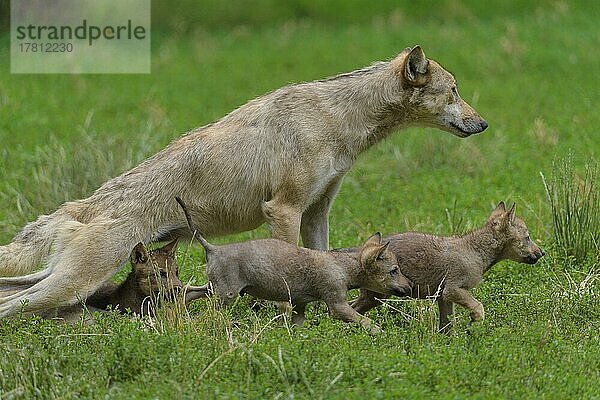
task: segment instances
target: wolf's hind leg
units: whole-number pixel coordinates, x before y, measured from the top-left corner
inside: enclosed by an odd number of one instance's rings
[[[51,268],[47,268],[43,270],[29,275],[14,277],[10,277],[0,278],[0,295],[2,295],[1,291],[2,292],[18,290],[22,290],[30,287],[39,282],[43,279],[49,276],[51,272]]]
[[[127,259],[132,248],[144,236],[136,229],[137,225],[136,221],[104,219],[98,219],[87,224],[82,224],[76,229],[65,231],[63,237],[57,239],[56,251],[49,260],[50,275],[31,287],[8,297],[0,299],[0,316],[7,316],[19,312],[22,304],[27,303],[24,311],[28,313],[40,311],[75,303],[78,299],[84,299],[94,292],[100,285],[110,278]]]
[[[60,228],[64,223],[70,221],[71,217],[65,214],[56,212],[51,215],[41,215],[37,220],[26,225],[15,237],[11,243],[0,246],[0,276],[17,276],[32,272],[40,265],[47,261],[50,252],[55,239]]]
[[[437,301],[439,312],[439,324],[438,331],[446,333],[450,332],[452,325],[450,319],[453,313],[453,302],[444,300],[442,297],[438,297]]]

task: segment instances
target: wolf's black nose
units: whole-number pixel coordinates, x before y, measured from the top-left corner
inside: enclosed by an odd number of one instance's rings
[[[405,287],[403,290],[402,296],[410,296],[412,292],[413,286],[412,282],[409,287]]]
[[[480,125],[481,132],[482,131],[484,131],[488,126],[487,122],[485,120],[481,120]]]

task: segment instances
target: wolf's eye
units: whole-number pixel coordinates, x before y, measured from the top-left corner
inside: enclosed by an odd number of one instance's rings
[[[390,275],[393,276],[394,276],[398,275],[399,271],[399,267],[395,266],[397,267],[395,267],[390,271]]]
[[[163,278],[166,278],[167,276],[167,272],[165,270],[161,270],[160,272],[160,276]]]

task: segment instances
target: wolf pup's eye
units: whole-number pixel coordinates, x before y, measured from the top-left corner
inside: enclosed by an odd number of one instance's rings
[[[458,93],[457,88],[455,85],[451,90],[453,95],[456,97],[458,97]]]

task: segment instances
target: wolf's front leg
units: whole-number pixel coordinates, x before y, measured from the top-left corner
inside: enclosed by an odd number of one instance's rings
[[[470,310],[471,310],[470,316],[472,322],[480,321],[484,319],[484,308],[482,304],[477,300],[473,297],[469,291],[461,288],[455,287],[450,287],[446,286],[442,294],[443,300],[456,303]]]
[[[302,303],[296,303],[293,307],[292,323],[296,326],[302,326],[305,320],[305,312],[306,304]]]
[[[374,323],[368,318],[360,314],[354,309],[344,300],[339,302],[331,303],[327,303],[329,309],[332,316],[343,321],[348,322],[358,323],[368,330],[370,334],[376,334],[381,333],[381,329]]]
[[[333,180],[319,200],[314,203],[302,214],[301,225],[301,234],[304,247],[320,250],[329,250],[329,226],[328,221],[329,213],[342,181],[342,177]]]
[[[360,289],[360,295],[356,300],[351,303],[352,306],[358,313],[363,314],[372,309],[380,305],[381,303],[380,299],[388,298],[389,296],[381,294],[365,289]]]
[[[272,237],[296,245],[298,244],[300,230],[301,212],[300,208],[286,203],[276,198],[275,199],[262,203],[261,207],[266,220],[270,227],[271,231]]]
[[[0,318],[15,314],[22,310],[27,314],[36,313],[58,307],[76,304],[79,298],[86,298],[97,290],[97,288],[117,272],[122,262],[104,265],[95,265],[93,270],[80,270],[76,267],[80,264],[68,262],[68,265],[75,268],[68,270],[57,268],[46,278],[26,289],[0,299]]]

